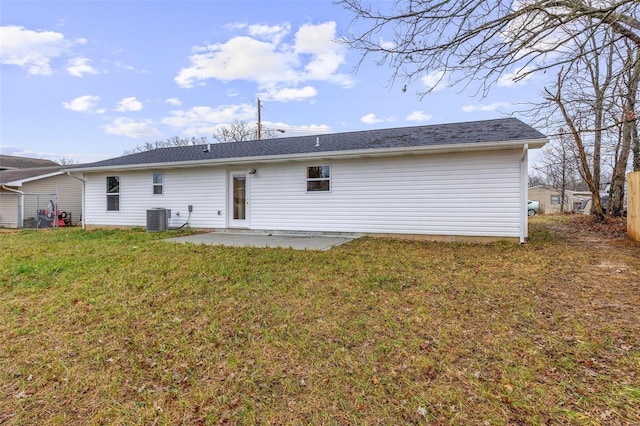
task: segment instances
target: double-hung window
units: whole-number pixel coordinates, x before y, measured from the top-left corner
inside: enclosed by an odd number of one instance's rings
[[[107,211],[119,211],[120,182],[120,176],[107,176],[106,181]]]
[[[308,166],[306,179],[307,183],[307,192],[317,192],[321,191],[325,192],[329,192],[331,187],[330,183],[331,169],[330,165],[323,165],[321,166]]]
[[[163,189],[164,177],[163,173],[154,173],[153,176],[153,194],[156,195],[162,195],[163,193]]]

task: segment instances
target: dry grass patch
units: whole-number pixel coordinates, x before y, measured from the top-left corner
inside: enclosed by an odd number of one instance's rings
[[[28,232],[0,235],[0,423],[15,424],[552,424],[631,424],[640,420],[640,341],[639,318],[640,246],[632,244],[585,244],[572,237],[570,219],[534,219],[530,244],[460,244],[361,239],[325,252],[182,245],[158,241],[171,234],[149,234],[136,230]]]

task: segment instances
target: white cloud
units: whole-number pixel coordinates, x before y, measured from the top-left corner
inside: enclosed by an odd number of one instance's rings
[[[414,111],[407,116],[406,119],[408,121],[412,121],[423,122],[431,120],[433,117],[432,115],[426,114],[423,111],[419,110],[418,111]]]
[[[393,121],[389,118],[385,118],[387,119],[378,118],[374,113],[370,113],[365,115],[360,119],[362,123],[369,124],[377,124],[379,123]]]
[[[182,133],[190,136],[205,135],[211,134],[222,124],[231,123],[235,121],[243,121],[255,119],[257,113],[255,105],[247,104],[238,104],[234,105],[226,105],[215,108],[204,106],[194,107],[185,111],[171,111],[170,116],[163,119],[161,123],[181,129]]]
[[[304,68],[304,80],[313,80],[330,81],[348,87],[353,86],[353,80],[349,76],[342,74],[337,74],[338,67],[344,62],[344,47],[336,42],[336,23],[332,21],[316,25],[308,24],[302,25],[296,34],[294,49],[297,54],[311,54],[311,59]]]
[[[435,71],[425,75],[421,79],[421,81],[425,87],[426,90],[435,91],[443,89],[446,85],[446,73],[443,71]]]
[[[508,102],[496,102],[486,105],[467,105],[462,107],[463,112],[492,112],[496,111],[500,109],[513,109],[515,104]]]
[[[291,54],[284,52],[278,52],[273,44],[268,43],[244,36],[239,36],[232,39],[223,44],[210,45],[203,49],[195,48],[196,53],[189,58],[191,63],[190,67],[181,69],[174,80],[181,87],[193,87],[194,83],[208,79],[215,79],[223,81],[241,80],[260,81],[284,81],[295,78],[292,68],[295,59]]]
[[[94,108],[100,100],[99,96],[84,95],[76,98],[68,102],[62,102],[63,107],[70,110],[78,112],[84,112],[88,113],[93,112],[99,113],[99,114],[104,112],[104,110],[94,110]]]
[[[127,98],[123,98],[118,104],[116,111],[120,112],[135,111],[139,111],[143,109],[143,104],[134,97],[129,97]]]
[[[178,98],[174,97],[175,98],[169,98],[164,101],[166,103],[173,106],[181,106],[182,104],[182,103]]]
[[[504,74],[499,78],[497,82],[497,86],[502,87],[511,87],[518,84],[522,84],[533,77],[533,68],[531,67],[525,66],[511,73]]]
[[[119,61],[115,61],[113,64],[115,67],[123,70],[130,71],[140,74],[148,74],[148,71],[140,69],[138,69],[130,65],[125,64]]]
[[[116,117],[112,123],[102,126],[105,132],[105,133],[120,136],[124,136],[136,139],[142,138],[161,137],[162,135],[153,125],[153,121],[149,119],[139,120],[135,120],[124,117]]]
[[[73,76],[82,78],[86,74],[97,74],[100,72],[89,64],[92,61],[88,58],[84,58],[78,57],[69,60],[67,64],[67,70],[69,74]]]
[[[234,28],[246,30],[250,36],[236,36],[223,43],[192,47],[193,54],[189,57],[190,65],[180,70],[174,80],[179,86],[187,88],[204,82],[209,79],[224,81],[243,80],[256,82],[261,89],[277,86],[296,86],[301,83],[309,81],[327,81],[347,87],[353,85],[353,80],[350,76],[338,73],[338,68],[344,61],[345,47],[336,42],[336,22],[328,22],[317,25],[307,24],[300,27],[294,36],[293,45],[282,40],[290,33],[289,23],[278,26],[262,26],[258,25],[246,26],[236,24]]]
[[[311,86],[306,86],[302,88],[270,88],[265,92],[258,94],[260,98],[266,101],[299,101],[315,97],[317,94],[317,90]]]
[[[237,23],[232,23],[226,24],[222,27],[228,30],[240,30],[245,29],[249,26],[248,25],[247,23],[235,22]]]
[[[285,136],[309,135],[310,134],[314,135],[318,134],[322,134],[331,133],[332,129],[328,125],[322,124],[296,125],[291,125],[286,123],[280,122],[273,122],[263,121],[263,127],[270,129],[281,129],[285,131]]]
[[[21,26],[4,26],[0,28],[0,63],[7,65],[16,65],[27,70],[28,73],[34,75],[49,75],[53,73],[51,66],[51,61],[63,55],[69,48],[71,43],[65,39],[63,34],[52,31],[34,31],[26,29]]]
[[[396,47],[396,43],[392,41],[385,41],[381,38],[379,42],[380,47],[381,47],[384,49],[391,50],[395,48]]]
[[[247,28],[250,36],[263,39],[275,44],[279,44],[284,37],[291,32],[291,27],[289,23],[284,23],[281,25],[272,26],[264,25],[249,25]]]

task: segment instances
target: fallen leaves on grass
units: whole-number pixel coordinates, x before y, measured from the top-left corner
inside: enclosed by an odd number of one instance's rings
[[[364,238],[326,252],[178,245],[157,241],[163,235],[132,231],[84,232],[71,229],[48,233],[6,234],[0,237],[0,396],[0,420],[21,424],[115,423],[120,424],[572,424],[631,424],[639,418],[640,384],[640,251],[637,245],[614,244],[585,228],[572,228],[571,219],[532,218],[531,244],[451,244]],[[598,244],[586,244],[575,236],[578,229]]]

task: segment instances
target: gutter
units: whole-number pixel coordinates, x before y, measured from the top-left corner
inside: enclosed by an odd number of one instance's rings
[[[82,182],[82,186],[81,207],[81,211],[82,209],[81,216],[82,230],[85,230],[85,187],[86,181],[82,178],[76,177],[78,176],[74,176],[68,171],[66,171],[66,175]]]
[[[7,184],[19,186],[21,186],[25,183],[29,183],[30,182],[48,178],[51,177],[60,175],[62,174],[61,170],[56,172],[52,172],[44,175],[38,175],[16,180],[11,182],[7,182]]]
[[[23,227],[24,209],[24,192],[22,191],[13,189],[8,187],[2,184],[2,188],[8,191],[19,194],[19,201],[18,222],[18,228],[22,229]]]
[[[526,239],[528,236],[528,211],[527,207],[528,187],[528,151],[529,145],[524,143],[522,150],[521,159],[521,183],[520,218],[520,244],[524,244]]]
[[[544,146],[549,140],[545,138],[538,138],[507,142],[503,141],[472,143],[452,145],[439,145],[377,149],[365,149],[346,151],[328,151],[278,155],[269,155],[245,157],[233,157],[229,158],[163,162],[159,163],[126,164],[68,169],[62,171],[67,172],[91,172],[131,170],[154,168],[176,168],[213,165],[237,165],[253,163],[268,163],[288,161],[322,159],[344,159],[368,157],[379,157],[405,155],[451,153],[456,152],[513,149],[523,147],[529,147],[536,148]]]

